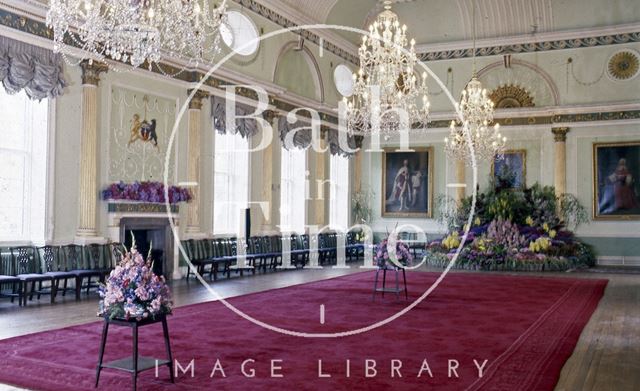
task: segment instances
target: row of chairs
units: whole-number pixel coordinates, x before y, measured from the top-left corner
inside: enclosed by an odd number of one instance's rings
[[[12,302],[17,298],[20,306],[27,305],[27,298],[30,302],[35,294],[39,300],[42,295],[49,295],[53,304],[58,293],[65,296],[68,291],[75,292],[75,300],[80,300],[82,289],[86,289],[87,295],[92,288],[98,287],[98,282],[104,282],[123,252],[123,246],[117,242],[108,244],[92,244],[84,246],[75,245],[53,246],[49,245],[40,247],[22,246],[0,248],[0,297],[10,297]],[[74,283],[72,287],[69,281]]]
[[[336,233],[325,233],[311,236],[307,234],[299,235],[295,234],[283,236],[278,235],[264,236],[254,236],[245,241],[240,241],[235,237],[230,237],[207,239],[193,239],[182,241],[182,245],[187,255],[201,276],[208,274],[210,280],[217,281],[219,272],[229,278],[232,271],[242,275],[249,271],[254,274],[259,271],[275,270],[283,264],[283,254],[289,253],[290,259],[290,265],[297,268],[302,268],[309,263],[312,247],[317,249],[319,265],[331,264],[337,261],[339,243],[344,243],[345,254],[347,262],[359,259],[364,253],[364,245],[357,240],[357,233],[351,231],[345,235]],[[238,263],[239,246],[243,246],[245,250],[245,262],[244,267]],[[187,282],[192,274],[191,267],[187,269]],[[342,235],[344,240],[340,240]]]

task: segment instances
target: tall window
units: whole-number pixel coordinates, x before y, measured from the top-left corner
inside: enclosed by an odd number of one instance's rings
[[[213,228],[214,234],[238,234],[240,229],[243,216],[243,210],[248,206],[249,188],[249,148],[247,140],[238,134],[215,134],[214,179],[214,217]]]
[[[280,223],[281,231],[304,232],[305,228],[306,205],[306,150],[295,148],[289,150],[282,148],[281,167]]]
[[[349,225],[349,160],[345,157],[337,155],[332,155],[330,159],[330,181],[331,186],[330,191],[330,223],[331,227],[346,230]]]
[[[27,241],[42,242],[45,238],[47,170],[48,121],[48,103],[46,99],[39,102],[29,99],[24,92],[10,95],[5,92],[4,88],[0,88],[0,116],[2,123],[0,142],[0,241]]]

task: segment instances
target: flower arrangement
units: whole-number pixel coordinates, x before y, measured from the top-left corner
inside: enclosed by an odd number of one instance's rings
[[[428,265],[442,267],[447,266],[461,244],[464,245],[453,267],[457,268],[491,270],[565,270],[569,268],[591,266],[595,263],[595,256],[590,248],[576,239],[563,223],[568,222],[573,228],[585,221],[583,214],[584,209],[574,197],[556,198],[555,189],[549,186],[541,186],[537,184],[528,189],[516,190],[503,190],[493,187],[486,192],[478,194],[474,220],[470,226],[466,226],[471,205],[471,198],[463,199],[458,205],[457,211],[448,214],[456,220],[444,222],[451,230],[444,239],[431,242],[427,247],[426,261]],[[469,229],[465,243],[461,243],[463,233]],[[570,204],[570,208],[561,206],[564,199],[565,206]]]
[[[551,246],[551,241],[549,238],[545,237],[540,237],[537,239],[529,243],[529,250],[532,252],[538,253],[548,251]]]
[[[113,318],[134,319],[140,320],[164,314],[170,314],[172,310],[172,304],[170,291],[165,281],[164,277],[155,275],[152,270],[152,262],[144,259],[142,255],[135,250],[135,243],[130,250],[124,254],[122,259],[107,279],[106,284],[99,286],[100,299],[98,316]]]
[[[103,200],[122,200],[143,202],[150,203],[165,203],[165,193],[164,184],[159,182],[137,182],[127,183],[122,182],[114,183],[110,185],[102,191],[102,196]],[[170,186],[168,190],[169,203],[174,204],[191,201],[192,197],[189,189],[176,186]]]
[[[459,247],[460,243],[460,237],[458,232],[456,231],[455,231],[443,239],[441,243],[443,247],[449,250]]]
[[[379,267],[383,267],[388,262],[404,265],[410,264],[413,260],[413,257],[407,244],[398,239],[394,250],[393,246],[390,246],[388,237],[377,244],[374,253],[374,259]]]

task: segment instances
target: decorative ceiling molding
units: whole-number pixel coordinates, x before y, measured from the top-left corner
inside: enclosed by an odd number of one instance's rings
[[[536,34],[537,35],[523,35],[500,38],[484,39],[477,41],[476,56],[487,56],[569,49],[584,48],[609,45],[640,42],[640,23],[635,23],[611,27]],[[460,41],[457,42],[423,45],[417,45],[416,49],[422,61],[429,61],[455,59],[472,57],[472,51],[473,45],[472,41]]]
[[[557,87],[552,77],[543,69],[534,63],[512,58],[510,68],[505,69],[503,61],[497,61],[487,65],[479,71],[477,76],[490,87],[493,83],[494,86],[505,84],[521,84],[528,85],[530,89],[529,93],[533,95],[541,106],[558,106],[560,103],[560,95]]]
[[[587,124],[591,124],[604,121],[617,121],[617,123],[640,123],[640,103],[634,102],[625,102],[621,103],[561,106],[496,109],[494,120],[502,126],[542,125]],[[431,115],[432,120],[428,128],[448,128],[455,115],[453,112],[438,112]]]
[[[308,19],[313,20],[317,23],[325,23],[333,7],[340,0],[268,0],[269,4],[274,8],[281,10],[292,10],[303,15]]]
[[[546,32],[553,31],[552,0],[484,0],[476,7],[476,30],[478,39],[491,38]],[[466,39],[472,39],[473,35],[472,26],[473,4],[475,0],[456,0]]]
[[[375,20],[379,13],[381,13],[384,9],[384,5],[382,0],[378,0],[375,7],[372,8],[367,14],[362,25],[362,29],[366,30]],[[417,0],[392,0],[392,4],[407,3],[411,3]]]
[[[262,17],[284,28],[294,27],[309,24],[318,24],[318,22],[311,20],[300,13],[286,8],[280,9],[276,9],[273,3],[265,0],[232,0],[236,3]],[[304,39],[315,44],[353,64],[358,65],[359,61],[357,54],[357,47],[352,43],[336,34],[330,30],[324,30],[314,32],[307,30],[303,30],[293,31],[292,33],[302,36]],[[283,13],[289,14],[286,17]]]
[[[630,80],[636,77],[640,70],[640,62],[638,53],[634,50],[625,49],[616,52],[610,56],[607,66],[607,74],[612,80],[619,81],[625,81]]]
[[[533,98],[525,88],[519,85],[505,84],[497,87],[488,94],[492,102],[494,102],[496,109],[528,107],[534,107],[535,103]]]
[[[640,32],[629,33],[578,39],[535,43],[531,44],[505,45],[491,47],[479,48],[476,51],[476,57],[510,54],[539,52],[557,50],[585,48],[617,44],[632,43],[640,42]],[[467,49],[463,50],[455,50],[436,52],[422,53],[418,55],[421,61],[427,61],[446,60],[472,57],[472,49]]]
[[[494,123],[499,123],[502,127],[509,126],[554,125],[554,126],[567,124],[586,123],[609,121],[636,121],[640,120],[640,110],[632,110],[629,111],[595,112],[587,113],[546,115],[522,117],[508,117],[494,118]],[[449,119],[430,121],[428,128],[448,128],[453,117],[453,114]]]

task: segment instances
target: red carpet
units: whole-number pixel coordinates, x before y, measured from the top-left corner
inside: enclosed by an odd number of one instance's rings
[[[177,309],[169,322],[174,356],[184,367],[195,358],[195,377],[180,376],[174,386],[169,382],[167,367],[161,368],[156,379],[153,370],[140,375],[138,386],[141,390],[233,389],[278,390],[347,389],[352,390],[433,388],[447,390],[475,389],[496,390],[553,390],[563,365],[572,352],[583,328],[598,304],[606,285],[604,280],[520,277],[478,274],[455,274],[448,276],[429,298],[404,316],[381,328],[359,335],[335,339],[305,339],[283,335],[263,329],[238,317],[219,303],[205,303]],[[372,303],[371,296],[373,274],[369,272],[240,297],[232,300],[235,305],[258,319],[282,327],[308,332],[334,332],[363,327],[397,312],[405,303],[396,302],[393,296]],[[0,382],[40,390],[93,390],[101,323],[88,324],[0,341]],[[130,329],[112,327],[107,344],[106,361],[131,354]],[[164,357],[160,326],[153,325],[141,329],[140,345],[142,354]],[[132,380],[128,374],[106,369],[101,374],[100,390],[130,389]],[[429,273],[408,273],[410,296],[417,297],[438,275]],[[270,378],[270,360],[283,360],[277,364],[284,378]],[[376,361],[376,377],[365,378],[366,359]],[[241,363],[248,358],[256,361],[246,365],[246,373],[256,370],[253,378],[242,376]],[[457,376],[448,377],[449,359],[458,361]],[[319,304],[326,305],[326,324],[320,325]],[[479,380],[474,358],[481,365],[487,359],[483,377]],[[218,358],[223,367],[227,378],[218,371],[209,377]],[[323,373],[331,378],[318,378],[318,360],[322,360]],[[392,375],[391,364],[402,367]],[[417,377],[426,359],[430,372],[425,367]],[[347,359],[350,365],[349,378],[346,373]]]

